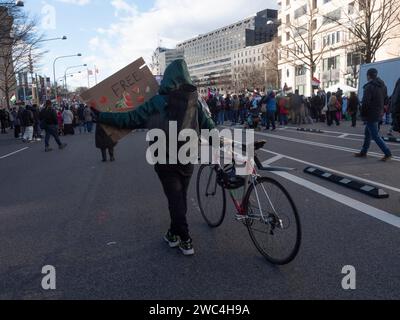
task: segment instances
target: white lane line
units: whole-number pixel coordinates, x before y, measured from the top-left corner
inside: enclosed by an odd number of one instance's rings
[[[4,159],[11,156],[26,150],[30,148],[28,147],[26,147],[24,148],[11,153],[5,155],[0,157],[0,159]]]
[[[344,132],[333,131],[325,130],[322,128],[321,130],[325,132],[325,133],[329,133],[341,135],[346,134],[349,136],[354,136],[363,137],[365,136],[361,134],[357,134]],[[285,127],[292,130],[297,130],[297,128],[291,127]]]
[[[319,136],[327,138],[333,138],[346,140],[351,141],[363,142],[364,140],[364,136],[353,134],[346,133],[339,136],[328,135],[319,133],[312,133],[300,131],[298,131],[299,133],[308,135],[309,136]],[[398,146],[398,143],[388,142],[384,142],[389,146],[394,146],[394,147]],[[363,139],[350,138],[349,136],[353,136],[359,136],[363,138]],[[339,134],[341,133],[339,132],[333,132],[329,131],[330,133]],[[292,128],[287,128],[290,129],[294,129]],[[391,151],[393,151],[392,148]]]
[[[276,156],[262,163],[264,165],[262,166],[267,166],[272,164],[284,158],[286,158],[282,155],[276,155]]]
[[[305,161],[300,159],[285,155],[264,149],[261,149],[261,151],[272,154],[278,157],[284,158],[300,163],[310,166],[312,166],[323,170],[331,172],[348,177],[354,179],[356,179],[367,184],[372,184],[376,186],[391,190],[400,193],[400,188],[398,188],[387,185],[381,183],[356,176],[330,168],[319,165],[311,162]]]
[[[335,192],[331,190],[301,178],[288,173],[282,172],[273,172],[274,174],[315,192],[327,198],[329,198],[346,206],[356,210],[376,219],[398,228],[400,228],[400,217],[398,217],[385,211],[379,209],[363,203],[354,199]]]
[[[276,139],[292,142],[324,148],[342,151],[352,153],[357,153],[361,151],[359,150],[345,147],[334,145],[316,142],[297,139],[284,136],[269,134],[265,133],[255,132],[256,135],[259,135],[271,138]],[[381,154],[373,152],[369,152],[369,155],[374,157],[379,158],[383,157],[383,154]],[[400,162],[400,157],[393,156],[392,160],[395,161]]]

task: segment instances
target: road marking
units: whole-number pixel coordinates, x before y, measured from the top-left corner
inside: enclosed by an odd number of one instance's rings
[[[353,136],[364,137],[364,135],[360,134],[349,133],[345,132],[332,131],[326,130],[322,130],[326,133],[331,133],[341,135],[347,134],[349,136]],[[297,128],[291,127],[285,127],[288,129],[293,130],[297,130]]]
[[[400,218],[392,214],[387,212],[363,203],[354,199],[335,192],[331,190],[316,184],[304,179],[285,172],[274,172],[272,173],[308,189],[342,204],[365,214],[376,219],[398,228],[400,228]]]
[[[276,156],[262,163],[264,165],[262,166],[267,166],[272,164],[284,158],[286,158],[282,155],[276,155]]]
[[[350,135],[348,134],[344,134],[338,137],[339,138],[346,138]],[[359,141],[361,141],[360,139]],[[357,140],[358,140],[358,139],[357,138]]]
[[[316,142],[297,139],[278,135],[269,134],[265,133],[255,132],[256,135],[259,135],[267,137],[286,141],[315,146],[322,148],[324,148],[342,151],[350,153],[358,153],[359,151],[360,150],[340,146],[322,143]],[[384,156],[381,154],[373,152],[369,152],[369,156],[370,155],[376,158],[380,158]],[[400,157],[393,156],[392,160],[395,161],[400,162]]]
[[[26,150],[30,148],[28,147],[26,147],[24,148],[11,153],[5,155],[0,157],[0,159],[4,159],[11,156]]]
[[[394,191],[400,193],[400,189],[398,188],[387,185],[377,182],[366,179],[356,176],[343,172],[326,167],[311,162],[305,161],[300,159],[285,155],[264,149],[261,149],[261,151],[272,154],[276,156],[269,161],[268,165],[272,164],[272,163],[284,158],[310,166],[318,168],[327,171],[341,175],[364,182],[367,184],[373,184],[380,187]],[[270,162],[274,159],[279,156],[281,158],[272,162]]]

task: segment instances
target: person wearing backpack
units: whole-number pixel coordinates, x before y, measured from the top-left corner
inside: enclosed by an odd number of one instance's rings
[[[178,124],[178,129],[192,129],[198,131],[202,129],[215,129],[215,125],[210,116],[208,109],[198,101],[197,87],[193,86],[185,60],[179,59],[171,63],[166,70],[158,94],[142,105],[129,112],[123,113],[101,113],[95,109],[91,109],[96,117],[96,122],[122,129],[150,129],[157,128],[163,130],[168,138],[168,129],[171,120]],[[179,247],[184,255],[189,256],[194,254],[193,242],[189,232],[189,228],[186,216],[187,212],[187,195],[189,186],[194,170],[193,164],[174,163],[174,155],[167,153],[167,164],[157,163],[154,167],[162,185],[169,204],[171,223],[169,230],[164,238],[171,248]],[[168,146],[164,147],[168,150]]]
[[[58,133],[58,120],[56,111],[53,109],[51,100],[47,100],[45,104],[45,108],[41,112],[40,114],[41,128],[45,130],[46,135],[45,136],[45,152],[51,152],[52,150],[49,145],[50,137],[53,136],[55,140],[58,145],[60,150],[67,148],[67,144],[63,144],[60,140]]]

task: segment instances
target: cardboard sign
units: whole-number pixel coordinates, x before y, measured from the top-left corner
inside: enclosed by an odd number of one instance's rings
[[[128,112],[133,110],[147,101],[158,93],[159,86],[155,78],[148,67],[145,63],[144,59],[140,58],[134,62],[103,81],[94,87],[86,91],[79,96],[91,107],[93,107],[102,112],[111,112],[115,113],[122,112]],[[121,130],[111,127],[102,125],[109,136],[116,142],[131,132],[131,130]]]

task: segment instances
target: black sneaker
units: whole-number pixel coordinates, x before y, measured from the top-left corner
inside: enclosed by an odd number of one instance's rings
[[[49,152],[53,151],[53,148],[52,150],[49,146],[48,148],[45,148],[45,152]]]
[[[387,162],[391,160],[392,159],[392,155],[386,155],[380,160],[383,162]]]
[[[169,232],[165,235],[164,240],[169,244],[170,248],[177,248],[180,244],[179,237],[175,235],[172,234],[171,231],[167,231]]]
[[[66,148],[67,146],[67,144],[63,144],[59,146],[59,149],[62,150]]]
[[[191,256],[195,254],[194,247],[193,248],[193,243],[192,239],[187,240],[189,241],[181,241],[179,245],[179,247],[182,252],[185,256]]]
[[[367,158],[367,154],[365,153],[361,153],[363,152],[359,153],[355,153],[357,154],[353,155],[357,158]]]

